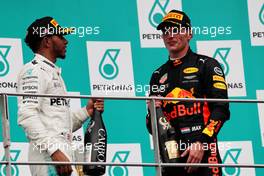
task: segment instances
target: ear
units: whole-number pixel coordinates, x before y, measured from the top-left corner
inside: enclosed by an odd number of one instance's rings
[[[43,46],[46,48],[50,47],[51,43],[50,37],[44,37],[42,41]]]
[[[193,36],[191,32],[187,34],[189,35],[187,37],[189,41],[191,40]]]

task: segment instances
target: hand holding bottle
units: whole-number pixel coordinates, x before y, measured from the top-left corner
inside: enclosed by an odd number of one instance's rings
[[[87,102],[86,109],[90,116],[93,116],[94,110],[95,109],[102,113],[104,110],[104,99],[91,99]]]

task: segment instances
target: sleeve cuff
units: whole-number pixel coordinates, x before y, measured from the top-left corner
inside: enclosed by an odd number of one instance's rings
[[[87,110],[86,107],[83,107],[82,110],[86,116],[86,117],[90,117],[90,115]]]
[[[53,146],[49,147],[47,151],[50,157],[51,155],[52,157],[52,154],[56,152],[56,151],[60,149],[59,148],[55,143]]]
[[[48,138],[50,137],[46,138],[45,139],[41,145],[40,146],[44,147],[39,150],[44,149],[45,149],[49,155],[50,156],[56,151],[60,149],[58,148],[62,145],[60,145],[58,140],[55,138]]]
[[[83,123],[87,118],[88,117],[90,117],[89,113],[87,112],[86,107],[84,107],[82,108],[81,109],[79,113],[78,112],[79,116],[78,115],[79,121],[80,119]]]
[[[212,140],[212,138],[207,135],[203,133],[201,133],[201,134],[197,140],[195,141],[198,141],[202,143],[210,143]]]

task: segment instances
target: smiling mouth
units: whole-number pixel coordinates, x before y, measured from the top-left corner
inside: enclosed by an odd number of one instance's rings
[[[172,45],[174,45],[178,43],[175,41],[170,41],[166,43],[171,46]]]

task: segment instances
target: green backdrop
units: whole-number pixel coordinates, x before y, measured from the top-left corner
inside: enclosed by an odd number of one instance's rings
[[[209,34],[196,34],[191,42],[191,48],[195,51],[206,51],[203,46],[197,47],[200,41],[209,42],[206,46],[211,47],[210,41],[218,41],[222,47],[232,48],[233,45],[223,46],[230,41],[240,41],[242,57],[236,56],[237,52],[233,53],[234,58],[226,56],[228,64],[233,59],[241,59],[243,66],[242,70],[237,64],[230,64],[229,70],[235,70],[229,80],[236,81],[242,78],[243,86],[243,93],[239,92],[242,88],[232,88],[230,98],[257,99],[256,91],[264,89],[263,72],[264,61],[263,56],[264,42],[264,25],[263,21],[264,17],[262,12],[264,1],[250,0],[214,1],[206,0],[200,1],[194,0],[168,1],[166,5],[164,0],[159,1],[131,0],[125,1],[119,0],[111,1],[105,0],[95,1],[87,0],[65,1],[57,0],[35,1],[31,0],[21,1],[2,1],[0,14],[1,18],[0,31],[0,38],[13,38],[22,40],[22,56],[24,65],[32,59],[33,54],[23,41],[27,26],[37,18],[45,16],[52,16],[63,26],[84,26],[99,27],[99,34],[87,34],[81,37],[77,35],[66,36],[69,42],[67,49],[67,56],[65,60],[59,60],[57,64],[64,69],[62,74],[69,91],[87,95],[93,94],[90,87],[91,81],[88,62],[90,58],[86,43],[93,42],[130,42],[133,73],[118,73],[132,75],[134,85],[147,85],[153,71],[167,60],[167,50],[161,45],[152,46],[141,41],[142,31],[150,26],[150,20],[145,18],[144,13],[150,14],[151,7],[158,3],[163,6],[165,11],[169,11],[172,7],[182,9],[190,16],[193,26],[205,26],[209,27],[216,26],[230,27],[232,34],[220,34],[213,37]],[[231,103],[231,120],[226,123],[219,134],[219,141],[231,142],[232,149],[224,152],[222,157],[232,157],[225,163],[250,163],[263,164],[264,151],[261,140],[261,115],[260,110],[256,104]],[[108,131],[109,143],[114,144],[139,143],[141,148],[142,162],[154,162],[154,157],[149,138],[145,125],[146,106],[144,101],[112,100],[106,100],[104,118]],[[11,126],[11,142],[23,142],[27,141],[22,128],[17,126],[17,100],[13,97],[9,97],[9,111]],[[225,175],[264,175],[264,169],[246,170],[236,168],[225,171]],[[154,175],[154,169],[144,168],[144,175]],[[255,42],[251,40],[254,31],[260,32],[258,37],[254,37]],[[6,80],[5,75],[0,76],[1,86]],[[135,96],[145,96],[145,92],[136,92]],[[9,91],[9,87],[2,87],[1,92]],[[253,20],[255,13],[259,15],[259,19]],[[155,43],[156,39],[147,39],[151,43]],[[0,48],[8,44],[1,42]],[[2,141],[2,128],[0,134],[0,141]],[[84,106],[87,100],[82,100]],[[5,57],[2,50],[1,57]],[[130,173],[126,175],[138,176]]]

